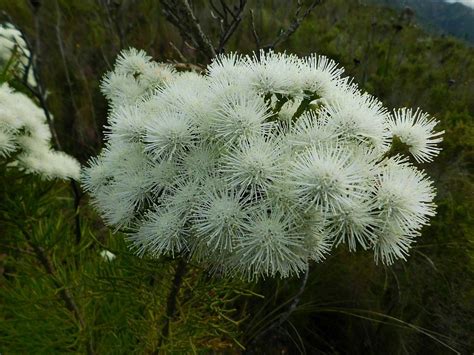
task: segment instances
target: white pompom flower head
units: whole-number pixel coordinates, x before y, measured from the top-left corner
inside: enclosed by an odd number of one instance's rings
[[[113,72],[107,74],[103,84],[103,90],[111,105],[106,149],[83,171],[84,187],[89,191],[97,208],[112,227],[124,230],[140,256],[158,257],[162,255],[192,259],[222,274],[252,280],[267,277],[288,277],[305,273],[311,261],[320,262],[336,247],[347,246],[350,251],[372,250],[376,261],[388,264],[406,258],[422,227],[428,224],[435,211],[433,185],[424,172],[407,162],[407,157],[392,156],[394,136],[410,147],[410,152],[418,162],[427,162],[439,152],[440,133],[433,132],[435,121],[419,111],[400,110],[391,115],[378,99],[361,91],[334,61],[326,57],[314,55],[304,58],[283,53],[261,52],[252,56],[243,56],[233,53],[217,57],[203,74],[175,72],[152,61],[143,51],[129,50],[121,54]],[[155,78],[146,78],[152,66]]]
[[[414,111],[411,109],[404,108],[394,111],[389,125],[391,134],[400,139],[402,143],[407,145],[411,154],[418,163],[423,163],[430,162],[438,155],[441,150],[439,146],[443,139],[444,131],[435,132],[434,128],[439,122],[427,114],[418,109]]]

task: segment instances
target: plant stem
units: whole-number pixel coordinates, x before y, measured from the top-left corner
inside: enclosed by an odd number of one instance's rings
[[[287,311],[281,314],[279,318],[268,327],[259,334],[251,341],[250,345],[254,344],[265,335],[272,331],[274,329],[278,328],[284,324],[290,317],[298,305],[301,299],[301,297],[305,289],[308,280],[309,272],[309,267],[305,273],[302,280],[300,287],[296,295],[292,297],[292,302],[289,307]]]
[[[187,264],[183,258],[180,258],[176,268],[174,276],[169,295],[168,295],[166,312],[164,325],[163,325],[159,339],[158,345],[153,354],[159,354],[161,348],[163,343],[164,339],[168,337],[169,331],[170,322],[173,318],[175,314],[176,310],[176,305],[179,292],[182,282],[184,276],[186,272],[186,268]]]
[[[74,199],[74,213],[75,227],[76,245],[79,245],[81,241],[82,234],[81,229],[81,223],[79,211],[80,204],[82,196],[80,192],[80,190],[75,180],[71,179],[70,183],[72,188]]]
[[[294,114],[292,119],[294,121],[302,115],[304,111],[308,108],[311,102],[319,98],[319,96],[315,93],[307,93],[308,96],[302,100],[299,106]]]
[[[40,46],[41,42],[40,29],[40,20],[38,11],[40,10],[41,3],[37,3],[34,7],[35,35],[35,41],[34,46],[29,40],[27,35],[10,18],[10,20],[21,33],[23,38],[30,53],[28,60],[28,65],[23,78],[23,84],[28,91],[37,99],[39,104],[45,115],[53,140],[53,147],[61,151],[63,151],[57,132],[54,126],[52,117],[47,102],[46,91],[41,74],[41,55]],[[82,233],[79,212],[79,206],[82,195],[78,186],[75,180],[71,179],[70,182],[74,197],[74,209],[76,244],[80,244]],[[36,87],[31,86],[28,82],[28,70],[32,70],[36,83]],[[71,85],[69,74],[65,65],[68,85],[71,89]],[[71,90],[70,91],[71,99],[76,112],[77,110]],[[64,60],[62,41],[60,44],[61,53]],[[58,40],[61,40],[59,32],[58,34]],[[59,17],[59,6],[57,9]]]

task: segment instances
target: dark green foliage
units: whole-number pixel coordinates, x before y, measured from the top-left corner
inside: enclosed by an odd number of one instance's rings
[[[473,352],[474,316],[474,262],[472,206],[474,202],[473,168],[474,126],[474,50],[449,37],[437,37],[424,32],[404,13],[347,0],[328,0],[303,23],[298,32],[279,48],[303,55],[315,52],[327,55],[340,62],[365,90],[381,98],[388,107],[420,107],[441,121],[440,128],[446,131],[442,154],[426,168],[436,183],[438,213],[416,244],[407,262],[399,262],[392,267],[375,266],[369,253],[350,254],[342,247],[325,263],[312,265],[309,279],[299,304],[289,313],[302,280],[270,280],[254,285],[211,277],[195,266],[190,266],[179,294],[176,317],[171,323],[169,340],[163,343],[168,351],[182,352],[239,351],[241,344],[254,353],[286,352],[377,354],[424,353],[445,354],[456,350],[464,354]],[[81,205],[82,237],[79,245],[75,244],[73,200],[67,184],[49,183],[8,170],[2,165],[0,208],[1,245],[0,258],[0,353],[27,353],[86,352],[91,345],[96,353],[148,353],[157,346],[164,321],[165,306],[177,261],[139,259],[128,250],[121,234],[111,235],[84,200]],[[74,1],[44,2],[38,13],[39,33],[35,30],[34,15],[25,1],[0,0],[0,6],[22,27],[33,42],[38,34],[41,40],[41,74],[50,93],[48,99],[60,140],[67,151],[84,161],[100,149],[102,128],[106,115],[106,103],[99,91],[99,79],[110,66],[119,50],[131,46],[145,49],[158,60],[182,60],[169,44],[170,40],[191,63],[198,64],[204,61],[196,51],[185,44],[161,14],[159,3],[151,0],[117,1],[107,8],[104,1]],[[289,25],[294,6],[290,1],[249,1],[249,7],[254,9],[255,24],[262,43],[269,43],[279,31]],[[248,12],[241,26],[229,44],[229,49],[248,53],[255,49]],[[204,30],[214,35],[218,33],[217,24],[202,1],[194,4]],[[47,273],[32,245],[43,247],[56,271],[54,276]],[[61,294],[62,289],[68,289],[77,305],[81,317],[68,308]],[[113,262],[104,261],[99,254],[105,248],[118,256]],[[249,289],[265,296],[252,295]]]
[[[46,182],[2,167],[2,183],[0,217],[2,227],[0,291],[0,313],[2,319],[0,329],[0,352],[5,353],[58,353],[71,352],[120,353],[147,353],[156,348],[164,319],[165,303],[174,274],[175,262],[167,259],[157,260],[140,259],[128,250],[121,235],[111,237],[106,229],[99,225],[91,226],[88,221],[98,221],[90,211],[83,211],[82,237],[80,243],[76,245],[73,220],[73,202],[67,184]],[[252,295],[241,282],[207,277],[203,270],[190,265],[184,277],[178,300],[178,317],[171,320],[170,337],[163,342],[163,350],[180,351],[191,349],[238,349],[238,321],[233,319],[237,314],[233,304],[237,297],[242,298]],[[106,261],[99,253],[106,249],[117,255],[113,261]],[[71,302],[75,304],[76,310],[70,307]],[[67,297],[62,293],[67,289]]]

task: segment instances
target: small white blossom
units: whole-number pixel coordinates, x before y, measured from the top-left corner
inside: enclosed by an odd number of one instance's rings
[[[380,261],[386,265],[390,265],[399,259],[405,260],[414,241],[414,238],[418,236],[420,233],[415,231],[408,233],[399,226],[389,222],[388,222],[379,229],[379,236],[374,245],[375,262],[377,263]]]
[[[150,212],[140,226],[137,232],[129,237],[137,251],[138,254],[142,255],[146,252],[158,256],[164,254],[168,254],[173,255],[181,252],[187,248],[186,237],[188,233],[182,220],[178,215],[173,212],[164,210],[160,210]]]
[[[434,129],[438,122],[427,114],[418,109],[414,112],[410,109],[403,108],[399,110],[394,111],[392,118],[389,125],[389,129],[393,136],[397,136],[401,141],[409,146],[409,150],[417,162],[428,162],[432,161],[434,157],[438,155],[441,149],[438,145],[443,140],[442,136],[445,131],[435,132]]]
[[[16,148],[14,139],[11,130],[7,128],[4,128],[0,129],[0,157],[5,158],[13,153],[13,152]]]
[[[230,95],[224,99],[221,103],[217,105],[215,115],[212,116],[211,126],[216,138],[221,140],[225,144],[231,144],[237,141],[245,139],[249,139],[262,134],[272,125],[265,121],[269,116],[268,109],[262,97],[253,95],[249,95],[245,93],[240,93],[235,95]]]
[[[164,160],[157,162],[151,162],[150,174],[148,176],[149,182],[152,186],[152,190],[156,195],[165,190],[172,188],[176,182],[176,178],[179,174],[179,169],[175,162],[171,160]]]
[[[116,255],[111,252],[107,250],[102,250],[100,253],[100,255],[104,260],[109,262],[113,261],[116,257]]]
[[[303,90],[307,91],[316,92],[319,96],[323,97],[333,91],[338,84],[343,73],[344,69],[338,66],[338,65],[335,61],[324,56],[312,55],[304,59],[303,66],[304,73],[303,78]]]
[[[112,179],[111,172],[107,165],[104,164],[103,160],[100,156],[98,157],[94,157],[89,160],[89,166],[86,175],[85,171],[82,171],[81,181],[85,190],[95,194],[99,192],[99,190],[107,186]]]
[[[163,202],[163,205],[167,206],[168,209],[174,212],[184,220],[187,220],[200,202],[202,198],[202,191],[200,183],[196,181],[178,180],[174,184],[169,193],[165,198]]]
[[[141,99],[143,98],[146,93],[146,88],[140,85],[138,81],[129,75],[119,73],[111,72],[104,77],[101,83],[101,90],[113,106],[130,105],[137,103]]]
[[[373,208],[366,202],[356,199],[348,199],[339,205],[339,209],[328,214],[326,224],[326,231],[335,242],[336,246],[341,243],[347,243],[350,251],[355,251],[358,244],[365,250],[370,248],[376,239],[374,229],[377,223],[377,220],[373,212]]]
[[[152,94],[154,90],[158,89],[172,82],[176,78],[176,73],[169,65],[155,63],[144,51],[132,48],[122,51],[117,60],[115,71],[107,73],[101,83],[101,89],[104,94],[110,101],[112,106],[117,107],[125,105],[132,105],[147,98],[146,97]]]
[[[307,258],[302,255],[301,251],[304,245],[303,236],[299,233],[290,216],[276,206],[259,205],[250,216],[246,230],[242,237],[238,243],[235,253],[235,268],[252,280],[260,275],[273,277],[277,274],[286,277],[292,274],[298,273],[306,269],[307,265]]]
[[[282,174],[282,167],[279,160],[281,155],[279,148],[271,139],[257,138],[253,139],[241,141],[223,158],[224,164],[222,171],[225,177],[233,188],[243,190],[250,189],[250,194],[254,197],[258,196],[260,192],[266,192],[273,183],[281,178]]]
[[[146,54],[146,52],[142,50],[138,50],[134,48],[130,48],[121,52],[117,58],[115,70],[118,74],[119,73],[126,75],[139,75],[143,74],[146,69],[151,63],[152,58]]]
[[[323,261],[328,254],[329,254],[334,243],[331,239],[331,235],[327,232],[325,224],[326,224],[326,219],[320,212],[313,210],[306,214],[301,225],[301,232],[304,237],[304,247],[308,252],[308,258],[317,262]]]
[[[122,140],[126,142],[139,142],[144,134],[145,132],[146,112],[133,105],[128,106],[123,106],[119,107],[111,113],[109,131],[105,133],[111,137],[113,136],[112,140]]]
[[[320,115],[326,119],[328,128],[340,140],[344,140],[350,143],[359,144],[363,144],[370,148],[375,149],[380,152],[385,152],[389,146],[389,136],[387,127],[388,113],[377,100],[370,96],[366,95],[354,99],[360,102],[351,102],[338,103],[324,106],[320,111]]]
[[[245,61],[243,57],[235,53],[231,53],[228,55],[220,55],[208,66],[207,73],[210,78],[221,86],[225,84],[231,87],[237,87],[242,90],[244,86],[248,90],[250,90],[252,85],[248,80],[251,70]],[[244,93],[246,90],[243,90]]]
[[[433,202],[434,192],[431,181],[422,172],[402,161],[397,162],[393,158],[379,174],[374,203],[376,210],[378,222],[374,231],[377,236],[375,246],[375,252],[376,261],[380,260],[386,264],[391,264],[397,259],[405,259],[409,253],[409,249],[415,237],[419,236],[419,230],[425,225],[429,224],[429,218],[435,216],[435,206]]]
[[[154,117],[147,123],[144,140],[146,144],[145,150],[156,159],[171,159],[174,155],[178,155],[189,149],[194,145],[196,130],[190,118],[181,113],[167,111]]]
[[[248,66],[251,71],[249,80],[258,92],[265,95],[269,93],[274,94],[293,95],[300,96],[303,94],[301,84],[301,63],[298,57],[281,53],[268,52],[260,51],[259,54],[252,57],[247,57]]]
[[[185,178],[204,181],[210,176],[213,175],[218,165],[220,156],[215,150],[213,150],[206,146],[202,146],[187,153],[182,159],[181,164]],[[176,174],[172,177],[175,178]]]
[[[198,243],[205,243],[210,250],[231,251],[242,235],[247,222],[248,217],[243,209],[240,201],[242,196],[234,191],[228,191],[222,188],[208,190],[204,195],[203,199],[196,209],[194,215],[194,226]]]
[[[291,145],[293,149],[298,151],[303,149],[303,150],[312,146],[320,144],[327,144],[337,139],[336,133],[328,126],[328,116],[319,116],[313,111],[309,111],[300,116],[297,122],[293,126],[289,135],[288,134],[287,142]]]
[[[92,204],[100,211],[105,223],[116,230],[129,226],[135,218],[133,207],[130,203],[121,201],[116,196],[113,186],[109,185],[97,190],[93,195]]]
[[[402,230],[411,231],[409,230],[418,229],[422,226],[428,224],[429,218],[435,215],[435,206],[433,202],[434,194],[434,189],[430,180],[428,180],[424,173],[405,163],[397,164],[392,161],[381,171],[376,185],[375,206],[379,211],[380,218],[391,221],[395,224]]]
[[[293,186],[298,195],[301,204],[312,207],[316,206],[322,210],[340,210],[340,206],[346,203],[348,199],[360,197],[363,192],[363,179],[355,165],[351,162],[349,153],[348,155],[341,147],[328,145],[330,146],[315,146],[298,155],[296,159],[291,166],[287,179],[287,183]]]

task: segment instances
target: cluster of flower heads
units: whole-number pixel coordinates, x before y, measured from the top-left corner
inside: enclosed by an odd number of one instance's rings
[[[131,49],[121,53],[114,69],[102,82],[102,89],[111,104],[106,146],[98,157],[92,159],[83,173],[83,183],[106,222],[115,228],[126,231],[138,254],[184,256],[203,262],[222,273],[253,279],[268,276],[288,277],[306,270],[311,260],[320,261],[334,247],[345,243],[351,251],[373,249],[376,261],[388,264],[406,257],[413,241],[435,213],[434,192],[431,181],[404,156],[393,154],[392,140],[396,135],[417,162],[428,162],[439,153],[440,133],[433,132],[436,121],[420,111],[404,109],[389,113],[376,98],[360,91],[333,61],[323,56],[298,57],[286,54],[261,52],[252,56],[224,55],[214,60],[203,75],[190,72],[177,73],[166,65],[154,63],[143,51]]]
[[[22,78],[26,74],[26,81],[30,86],[34,87],[37,85],[31,61],[32,60],[31,55],[26,42],[21,32],[13,25],[9,23],[0,24],[0,67],[4,67],[9,66],[9,70],[13,69],[13,73]]]
[[[30,98],[23,94],[12,90],[5,82],[0,87],[0,159],[7,163],[10,167],[15,166],[28,172],[38,174],[45,178],[50,179],[58,178],[63,179],[71,178],[78,179],[80,174],[80,166],[77,160],[62,152],[54,151],[50,148],[51,133],[47,123],[45,114]]]

